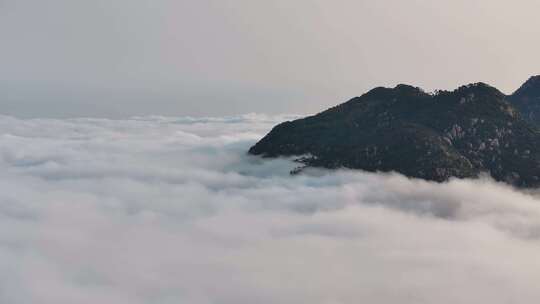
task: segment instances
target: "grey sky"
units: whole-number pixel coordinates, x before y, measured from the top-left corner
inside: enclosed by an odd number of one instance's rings
[[[503,1],[499,0],[376,0],[369,1],[277,0],[271,1],[185,0],[0,0],[0,113],[21,116],[59,117],[76,116],[126,117],[132,115],[227,115],[251,112],[275,113],[279,112],[312,113],[357,95],[375,86],[392,86],[398,83],[409,83],[428,89],[451,89],[461,84],[478,81],[488,82],[509,94],[531,75],[540,73],[540,42],[537,38],[540,22],[536,15],[540,8],[540,2],[532,0]]]

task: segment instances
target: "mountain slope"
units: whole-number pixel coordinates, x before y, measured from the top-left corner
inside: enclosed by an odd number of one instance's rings
[[[443,182],[451,177],[474,177],[485,171],[498,180],[521,186],[534,186],[540,183],[540,134],[534,126],[523,119],[516,109],[506,100],[506,96],[494,88],[482,83],[461,87],[453,92],[443,91],[432,96],[413,86],[399,85],[394,88],[376,88],[361,96],[313,116],[280,124],[250,149],[249,153],[266,157],[308,155],[301,160],[308,166],[335,168],[343,167],[371,171],[396,171],[408,176]]]

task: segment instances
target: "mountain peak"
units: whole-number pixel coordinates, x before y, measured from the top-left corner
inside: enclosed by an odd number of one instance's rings
[[[421,88],[417,87],[407,84],[399,84],[395,86],[394,90],[403,91],[420,92],[424,92]]]
[[[540,126],[540,75],[529,77],[529,79],[518,89],[512,95],[508,96],[508,100],[521,112],[523,117],[538,126]]]
[[[514,96],[526,96],[530,98],[531,97],[540,97],[540,75],[536,75],[529,78],[513,95]]]
[[[458,93],[474,93],[487,94],[491,94],[499,96],[504,96],[502,95],[504,94],[494,87],[482,82],[477,82],[479,83],[473,83],[463,86],[459,87],[455,92]]]
[[[487,171],[494,179],[521,186],[540,186],[540,135],[534,126],[522,118],[499,90],[484,83],[473,83],[450,92],[445,91],[429,95],[417,87],[402,84],[392,88],[376,88],[361,96],[341,105],[336,106],[316,115],[279,125],[250,149],[249,153],[266,157],[291,156],[302,156],[298,160],[306,166],[330,168],[345,168],[387,172],[396,171],[407,176],[439,181],[445,181],[452,177],[474,177]]]

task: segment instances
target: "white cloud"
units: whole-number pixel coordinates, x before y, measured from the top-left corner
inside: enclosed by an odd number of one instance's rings
[[[140,117],[129,120],[77,119],[69,120],[21,120],[0,116],[0,303],[115,303],[235,303],[530,303],[540,299],[540,261],[540,203],[535,196],[486,179],[475,181],[456,180],[443,184],[412,180],[396,174],[372,174],[346,171],[329,173],[314,170],[293,178],[287,174],[295,165],[288,160],[263,160],[245,155],[247,149],[276,123],[287,118],[250,115],[234,118],[186,118]]]

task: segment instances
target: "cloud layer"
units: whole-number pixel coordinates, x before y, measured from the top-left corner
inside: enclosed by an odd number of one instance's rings
[[[329,172],[314,170],[292,177],[287,173],[296,165],[287,159],[263,160],[245,155],[247,148],[278,122],[289,118],[248,115],[231,118],[197,118],[138,117],[128,120],[83,119],[59,120],[0,118],[0,303],[96,303],[113,304],[164,303],[223,304],[254,303],[301,303],[324,304],[351,303],[523,303],[540,300],[540,260],[540,202],[534,193],[524,193],[486,179],[473,181],[456,180],[443,184],[412,180],[396,174],[374,174],[347,171]]]

